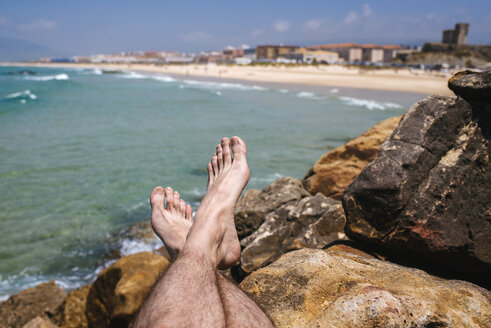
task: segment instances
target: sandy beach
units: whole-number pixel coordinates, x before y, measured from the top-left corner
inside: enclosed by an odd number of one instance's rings
[[[451,95],[451,91],[447,87],[447,81],[451,75],[438,72],[425,72],[417,70],[403,69],[367,69],[351,68],[337,65],[323,66],[299,66],[295,67],[275,66],[247,66],[203,64],[177,65],[164,65],[160,66],[147,64],[106,64],[84,63],[24,63],[0,63],[0,66],[31,66],[77,68],[96,68],[112,70],[127,70],[140,71],[158,74],[164,74],[241,80],[253,82],[265,82],[312,85],[331,87],[347,87],[365,89],[420,93],[426,95],[434,94]]]

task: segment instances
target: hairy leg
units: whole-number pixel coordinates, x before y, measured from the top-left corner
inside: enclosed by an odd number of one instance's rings
[[[256,303],[233,283],[221,274],[217,272],[216,275],[217,282],[221,298],[224,309],[227,327],[241,328],[242,327],[262,327],[260,328],[274,327],[270,319]]]
[[[168,187],[164,189],[158,186],[153,191],[150,197],[150,201],[152,209],[152,226],[155,232],[162,240],[166,246],[171,257],[172,264],[163,277],[157,282],[135,320],[134,327],[226,327],[224,310],[219,293],[216,277],[216,266],[208,259],[208,255],[199,250],[182,251],[187,235],[192,224],[192,208],[180,199],[180,194]],[[167,203],[164,208],[164,197]]]
[[[229,267],[235,263],[240,255],[240,248],[233,220],[233,212],[236,202],[249,178],[249,171],[247,166],[245,142],[236,136],[232,140],[233,162],[230,155],[228,138],[223,138],[208,167],[209,179],[207,192],[184,244],[182,236],[189,230],[189,225],[185,222],[186,214],[180,220],[170,214],[164,216],[162,190],[156,188],[151,196],[152,212],[152,225],[156,233],[173,251],[175,261],[164,276],[156,285],[142,309],[135,323],[135,327],[177,327],[181,326],[192,327],[224,326],[231,327],[272,327],[271,322],[263,311],[241,290],[217,272],[216,266]],[[179,196],[166,189],[167,203],[175,203]],[[188,208],[181,203],[180,209]],[[177,213],[185,213],[187,210],[183,210]]]
[[[201,254],[196,250],[191,249],[188,251],[184,250],[180,252],[175,261],[155,286],[149,297],[143,306],[134,324],[134,328],[193,327],[226,327],[225,315],[217,284],[215,267],[206,254]]]

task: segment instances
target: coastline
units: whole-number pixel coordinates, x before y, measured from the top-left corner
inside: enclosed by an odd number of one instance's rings
[[[0,66],[44,67],[63,68],[94,68],[116,70],[129,70],[160,74],[219,79],[232,79],[253,82],[306,85],[328,87],[342,87],[375,90],[418,93],[424,95],[438,94],[443,95],[453,95],[446,85],[450,74],[427,72],[418,72],[407,69],[392,69],[366,70],[335,65],[327,66],[301,66],[297,67],[249,66],[205,65],[201,64],[181,65],[166,65],[158,66],[150,64],[107,64],[85,63],[36,63],[11,62],[7,63],[0,63]]]

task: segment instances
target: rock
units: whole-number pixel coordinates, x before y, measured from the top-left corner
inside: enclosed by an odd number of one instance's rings
[[[457,73],[449,79],[448,83],[448,87],[457,95],[469,101],[475,100],[491,102],[491,69],[483,72],[477,72],[466,70]]]
[[[423,271],[404,267],[365,256],[356,255],[352,252],[306,249],[286,253],[277,261],[252,273],[240,284],[240,288],[249,294],[252,298],[270,317],[276,327],[340,327],[344,328],[361,327],[491,327],[491,292],[467,282],[452,280],[443,280],[429,275]]]
[[[21,328],[56,328],[59,327],[55,325],[49,320],[38,316],[30,321]]]
[[[285,177],[276,180],[262,191],[256,190],[248,190],[239,200],[236,207],[234,217],[239,239],[246,237],[256,230],[263,222],[266,214],[274,210],[284,204],[293,201],[297,201],[304,197],[310,195],[303,187],[300,181],[291,177]]]
[[[392,132],[402,117],[398,116],[387,119],[377,124],[361,135],[349,141],[342,146],[337,148],[322,156],[309,171],[302,182],[305,188],[312,194],[320,192],[326,196],[341,199],[344,190],[362,170],[369,162],[373,160],[380,149],[383,142]]]
[[[321,248],[334,241],[344,237],[344,232],[345,219],[341,202],[327,197],[319,193],[314,196],[304,198],[299,201],[292,201],[282,205],[274,211],[267,214],[264,223],[252,234],[241,241],[241,246],[246,248],[241,252],[240,264],[244,273],[248,273],[276,259],[288,250],[303,248]]]
[[[77,289],[70,291],[67,296],[62,311],[62,321],[61,328],[87,328],[88,324],[86,314],[86,304],[89,291],[91,286],[89,285],[85,285]]]
[[[0,304],[0,327],[19,328],[38,316],[43,318],[48,319],[54,316],[59,306],[61,306],[66,296],[66,292],[61,288],[56,285],[54,281],[50,281],[24,290],[15,295],[11,296],[8,300]]]
[[[96,280],[92,285],[89,291],[86,307],[86,314],[89,327],[128,327],[132,321],[134,316],[137,312],[151,288],[163,271],[169,266],[170,262],[163,257],[149,252],[143,252],[131,255],[122,258],[101,272]]]
[[[343,204],[347,218],[346,234],[351,238],[366,241],[397,252],[426,259],[444,266],[454,272],[459,272],[477,281],[491,275],[491,213],[490,134],[483,127],[489,126],[490,105],[474,107],[459,97],[431,96],[413,105],[390,137],[383,145],[375,160],[368,165],[346,190],[343,199]]]

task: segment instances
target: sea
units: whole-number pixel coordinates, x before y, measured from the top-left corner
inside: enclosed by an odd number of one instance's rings
[[[161,247],[160,242],[129,239],[119,232],[132,225],[148,220],[151,215],[147,197],[155,186],[171,186],[196,209],[205,192],[207,179],[206,166],[221,137],[239,135],[247,144],[251,178],[247,188],[262,189],[278,178],[290,175],[301,180],[321,155],[355,137],[383,119],[404,113],[415,102],[425,97],[421,94],[364,90],[360,89],[248,82],[187,76],[154,75],[133,71],[107,71],[97,69],[39,68],[40,67],[0,67],[0,299],[42,282],[53,280],[62,287],[70,290],[93,281],[99,272],[113,261],[115,251],[124,255]]]

